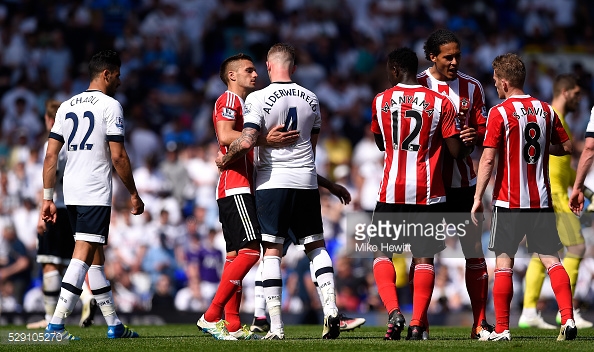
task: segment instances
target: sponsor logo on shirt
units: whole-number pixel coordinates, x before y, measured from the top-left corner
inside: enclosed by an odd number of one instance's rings
[[[236,115],[236,112],[232,109],[224,107],[222,111],[222,116],[228,119],[235,119]]]
[[[124,121],[122,117],[116,117],[116,121],[115,124],[117,128],[123,131],[124,129]]]

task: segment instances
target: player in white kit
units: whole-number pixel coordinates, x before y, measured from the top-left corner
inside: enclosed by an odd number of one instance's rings
[[[108,325],[107,338],[131,338],[138,337],[137,333],[122,324],[116,313],[110,284],[104,273],[104,255],[103,246],[107,244],[110,219],[112,192],[112,164],[131,195],[131,213],[135,215],[143,214],[144,204],[137,192],[131,169],[130,161],[124,146],[124,123],[122,106],[113,97],[120,82],[120,59],[116,51],[106,50],[93,55],[89,63],[90,84],[87,90],[62,103],[56,114],[56,119],[50,133],[43,169],[44,198],[41,215],[45,222],[55,223],[57,218],[56,206],[53,201],[58,155],[64,143],[67,151],[67,161],[64,172],[64,198],[75,239],[75,246],[70,263],[63,277],[59,299],[53,316],[45,331],[47,339],[68,340],[78,339],[67,332],[64,327],[65,318],[71,313],[80,296],[83,283],[88,271],[89,285]]]
[[[283,148],[259,147],[256,182],[256,207],[265,249],[262,278],[268,311],[271,319],[270,331],[263,339],[285,339],[281,313],[282,278],[280,266],[284,242],[291,232],[301,245],[305,245],[305,251],[312,262],[316,277],[323,296],[324,324],[322,338],[335,339],[340,335],[340,321],[336,305],[332,261],[325,247],[323,232],[318,185],[326,187],[328,181],[318,176],[315,167],[315,149],[321,125],[321,117],[316,94],[291,81],[291,76],[295,69],[295,50],[291,45],[281,43],[273,45],[267,55],[267,70],[272,84],[251,94],[246,98],[242,136],[231,144],[226,155],[217,160],[218,167],[224,168],[232,161],[246,154],[255,144],[259,134],[266,134],[272,128],[280,124],[284,124],[284,130],[296,130],[301,133],[294,145]]]

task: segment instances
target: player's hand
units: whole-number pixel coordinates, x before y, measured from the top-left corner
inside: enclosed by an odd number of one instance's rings
[[[479,199],[475,199],[471,210],[471,216],[473,223],[477,226],[478,226],[480,222],[484,220],[483,213],[483,205],[481,200]]]
[[[216,157],[215,162],[220,172],[224,170],[224,166],[223,161],[224,154],[219,150]]]
[[[45,222],[42,218],[42,215],[39,216],[37,227],[37,233],[41,235],[42,235],[47,231],[47,227]]]
[[[460,137],[465,146],[476,145],[478,139],[477,134],[475,129],[466,125],[464,125],[462,130],[460,133]]]
[[[346,188],[341,185],[334,183],[332,189],[329,189],[330,192],[337,197],[338,197],[342,204],[347,205],[349,204],[351,200],[351,196],[349,192]]]
[[[579,216],[582,210],[583,210],[584,202],[584,196],[583,191],[575,189],[574,188],[569,198],[569,206],[571,210],[575,215]]]
[[[55,222],[57,218],[57,209],[53,200],[43,200],[42,208],[41,213],[41,219],[46,222],[55,223]]]
[[[284,132],[280,131],[284,128],[284,125],[277,125],[271,129],[268,133],[266,137],[266,142],[268,146],[276,148],[285,147],[294,144],[298,140],[300,132],[295,130]]]
[[[143,213],[144,211],[144,204],[142,200],[138,194],[134,194],[136,195],[131,195],[131,199],[132,207],[131,214],[135,215],[139,215]]]

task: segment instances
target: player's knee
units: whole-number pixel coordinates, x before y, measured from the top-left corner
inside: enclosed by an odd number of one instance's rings
[[[585,252],[585,250],[586,248],[584,243],[580,243],[582,244],[572,245],[567,247],[567,251],[569,255],[570,254],[575,257],[582,258]]]

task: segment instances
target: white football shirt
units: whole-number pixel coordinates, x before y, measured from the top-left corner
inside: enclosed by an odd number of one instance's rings
[[[123,111],[119,102],[97,90],[89,90],[75,96],[61,104],[56,114],[56,120],[49,137],[64,142],[67,153],[67,160],[64,172],[64,200],[66,205],[105,206],[110,206],[112,197],[112,164],[108,141],[124,142],[124,128]]]
[[[249,94],[245,101],[244,118],[244,127],[250,127],[259,130],[262,135],[266,135],[270,129],[280,124],[285,125],[285,130],[300,130],[299,138],[295,144],[284,148],[276,148],[258,147],[258,156],[256,164],[256,190],[278,188],[317,189],[317,175],[315,166],[314,153],[311,143],[311,135],[319,133],[321,125],[321,118],[317,96],[309,90],[293,82],[273,82],[269,86]]]

